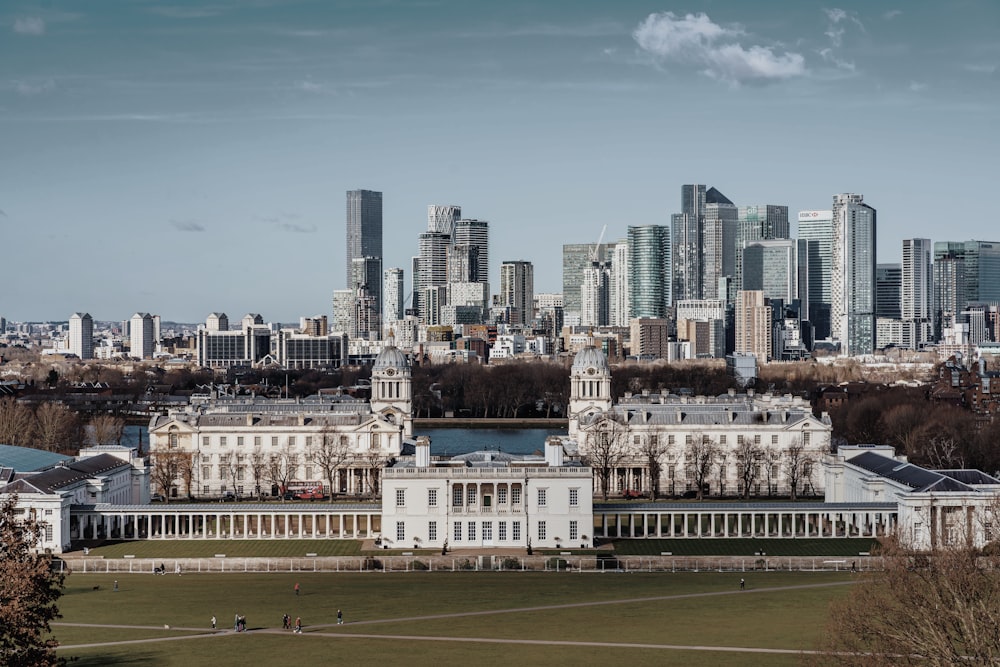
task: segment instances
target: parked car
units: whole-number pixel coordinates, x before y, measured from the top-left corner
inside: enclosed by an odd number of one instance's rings
[[[155,493],[151,495],[150,500],[152,502],[165,502],[166,500],[165,496],[159,493]]]
[[[644,495],[640,491],[632,489],[627,489],[622,494],[624,498],[628,500],[641,498]]]
[[[226,502],[233,502],[237,500],[235,493],[231,491],[227,491],[222,494],[221,501]]]

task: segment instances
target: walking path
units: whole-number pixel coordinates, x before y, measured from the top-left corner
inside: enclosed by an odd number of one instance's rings
[[[709,651],[768,654],[813,654],[818,652],[809,650],[749,647],[631,643],[480,637],[470,637],[324,632],[323,629],[335,627],[336,623],[310,625],[303,630],[303,635],[330,638],[337,638],[507,644],[674,650]],[[854,581],[846,581],[729,591],[722,591],[607,600],[528,607],[474,611],[418,616],[363,620],[345,624],[354,627],[387,623],[398,623],[503,614],[513,614],[574,608],[732,595],[744,595],[851,585]],[[163,630],[192,632],[186,635],[58,646],[60,651],[100,647],[142,644],[146,643],[226,636],[233,634],[232,630],[211,630],[190,627],[54,622],[52,626],[106,628],[141,630]],[[248,629],[247,634],[275,634],[288,635],[289,631],[277,628]]]

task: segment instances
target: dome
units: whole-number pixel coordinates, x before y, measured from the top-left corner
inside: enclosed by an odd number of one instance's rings
[[[409,368],[409,364],[405,354],[393,345],[388,345],[378,354],[374,362],[373,371],[381,371],[389,368],[400,369]]]
[[[603,352],[598,348],[592,345],[588,345],[575,356],[572,366],[572,373],[578,373],[585,372],[587,369],[592,368],[605,373],[610,371],[607,358]]]

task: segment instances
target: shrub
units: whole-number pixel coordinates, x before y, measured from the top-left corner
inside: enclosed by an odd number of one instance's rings
[[[425,571],[429,569],[428,564],[422,561],[418,560],[414,560],[412,563],[412,569],[416,571]]]
[[[521,565],[520,561],[516,558],[510,557],[505,557],[501,562],[501,569],[506,570],[516,570],[521,569]]]

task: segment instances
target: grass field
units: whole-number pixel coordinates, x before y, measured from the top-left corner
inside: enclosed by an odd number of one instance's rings
[[[739,575],[713,572],[676,574],[520,573],[423,573],[389,574],[375,572],[330,574],[215,574],[156,577],[149,575],[118,576],[119,592],[113,591],[111,576],[72,574],[60,604],[64,622],[93,626],[56,625],[53,632],[66,648],[60,654],[78,657],[77,666],[120,665],[163,665],[336,664],[367,665],[533,664],[576,665],[609,662],[631,665],[796,665],[800,659],[796,652],[813,647],[822,633],[830,600],[847,592],[850,575],[831,573],[755,573],[747,576],[747,591],[738,591]],[[306,631],[300,636],[280,630],[282,613],[301,617]],[[787,650],[783,653],[683,649],[696,646]],[[250,632],[236,635],[231,629],[235,613],[246,615]],[[209,633],[209,620],[214,613],[224,631]],[[334,626],[337,608],[344,609],[346,624]],[[84,646],[117,641],[135,642],[121,645]],[[299,597],[292,591],[296,581],[302,586]]]

